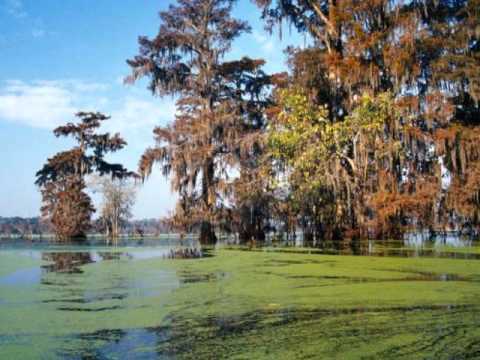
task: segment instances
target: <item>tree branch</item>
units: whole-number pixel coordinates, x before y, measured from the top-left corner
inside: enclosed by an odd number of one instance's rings
[[[332,23],[328,18],[323,12],[318,4],[314,1],[310,1],[308,0],[307,3],[309,3],[314,11],[320,18],[325,24],[331,33],[338,35],[336,30]]]

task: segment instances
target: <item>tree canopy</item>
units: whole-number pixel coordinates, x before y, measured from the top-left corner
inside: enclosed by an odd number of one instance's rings
[[[126,144],[119,134],[111,135],[107,133],[101,134],[96,133],[102,122],[110,118],[100,113],[86,112],[80,112],[75,115],[79,121],[75,123],[68,123],[53,130],[56,137],[71,137],[78,143],[73,149],[60,152],[48,159],[45,165],[37,173],[36,185],[40,187],[42,195],[43,205],[41,209],[42,215],[51,222],[58,238],[62,240],[84,237],[90,225],[91,216],[95,210],[91,200],[86,192],[85,177],[95,172],[101,175],[109,175],[116,178],[122,178],[136,175],[126,170],[121,164],[111,164],[105,160],[105,155],[110,152],[114,152],[123,148]]]
[[[477,228],[478,204],[477,150],[470,145],[476,133],[479,113],[478,93],[480,17],[478,1],[357,1],[353,0],[341,1],[268,1],[258,0],[258,4],[269,29],[285,21],[311,37],[312,45],[306,48],[289,48],[291,75],[286,91],[280,91],[274,125],[282,127],[283,132],[269,134],[274,156],[287,162],[294,170],[290,185],[299,184],[309,187],[316,185],[316,201],[302,210],[315,214],[319,238],[324,236],[325,224],[333,225],[345,236],[399,236],[407,230],[472,230]],[[316,174],[324,175],[320,180],[311,177]],[[330,212],[326,221],[324,211]],[[318,213],[319,203],[323,210]]]
[[[200,229],[202,242],[215,242],[215,229],[238,233],[243,240],[264,238],[265,232],[277,230],[293,237],[299,226],[307,240],[318,241],[331,238],[400,237],[409,231],[428,231],[432,234],[449,230],[474,232],[479,230],[480,190],[479,154],[475,142],[478,132],[480,84],[480,2],[476,0],[344,0],[256,0],[266,27],[270,32],[287,24],[308,37],[307,46],[286,48],[289,74],[266,75],[262,70],[263,60],[244,58],[233,61],[224,61],[234,40],[250,30],[248,23],[232,18],[233,0],[179,0],[160,15],[161,27],[154,38],[139,37],[140,53],[128,62],[133,71],[126,81],[147,77],[153,95],[177,97],[177,113],[168,126],[155,128],[156,147],[148,148],[140,162],[140,173],[149,176],[155,163],[160,164],[164,174],[172,177],[172,188],[180,195],[173,222],[186,231]]]
[[[264,126],[263,110],[269,104],[264,90],[272,80],[261,69],[265,61],[247,58],[231,61],[223,61],[233,41],[244,32],[250,31],[250,27],[244,22],[230,16],[235,0],[179,0],[177,5],[171,5],[168,10],[160,13],[161,25],[157,36],[152,39],[139,37],[140,54],[127,62],[132,67],[132,75],[126,80],[133,81],[145,76],[150,79],[150,91],[159,96],[169,95],[178,96],[177,113],[171,125],[154,129],[156,146],[147,150],[141,159],[140,168],[141,175],[148,176],[154,163],[161,164],[164,175],[172,175],[172,187],[180,196],[175,215],[175,223],[186,231],[200,227],[202,242],[213,242],[216,237],[214,228],[222,225],[228,215],[228,202],[232,195],[232,173],[248,167],[249,158],[256,155],[260,150],[259,132]]]

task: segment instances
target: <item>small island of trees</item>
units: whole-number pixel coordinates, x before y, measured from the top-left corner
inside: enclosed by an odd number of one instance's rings
[[[169,125],[154,129],[154,146],[147,148],[139,163],[138,174],[104,160],[106,154],[128,148],[120,135],[99,134],[95,131],[108,117],[99,113],[78,113],[79,122],[56,128],[55,136],[73,136],[78,146],[51,157],[36,176],[43,198],[42,214],[53,224],[58,239],[84,237],[94,210],[91,200],[85,191],[87,175],[95,174],[116,179],[140,178],[146,181],[156,166],[172,181],[172,188],[178,195],[178,203],[169,224],[177,231],[198,233],[202,244],[215,244],[219,233],[235,234],[242,242],[263,240],[269,232],[288,239],[301,231],[305,240],[312,244],[322,240],[379,238],[401,238],[406,232],[427,232],[431,235],[449,230],[477,234],[480,226],[480,153],[477,141],[480,135],[480,1],[306,0],[255,0],[261,17],[272,34],[286,25],[305,35],[307,46],[286,48],[288,73],[269,74],[264,71],[265,60],[246,57],[226,60],[236,39],[251,30],[247,23],[231,16],[235,0],[179,0],[160,14],[160,27],[155,37],[139,37],[139,53],[127,61],[133,72],[125,79],[128,84],[146,77],[153,97],[173,96],[177,99],[175,116]],[[118,235],[117,217],[113,216],[108,229]]]

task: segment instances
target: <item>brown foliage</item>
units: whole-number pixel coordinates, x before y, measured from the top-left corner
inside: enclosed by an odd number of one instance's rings
[[[54,131],[55,136],[69,136],[74,138],[78,145],[72,149],[61,152],[49,159],[42,169],[38,171],[36,183],[41,189],[43,205],[41,209],[42,216],[52,224],[58,239],[63,241],[73,238],[83,238],[90,226],[90,217],[95,211],[90,198],[85,191],[85,176],[95,172],[101,175],[107,174],[117,178],[136,176],[133,172],[128,172],[121,164],[110,164],[104,160],[104,154],[122,149],[127,143],[117,134],[95,134],[96,129],[100,127],[102,121],[108,120],[110,118],[100,113],[80,112],[75,115],[79,118],[79,122],[57,127]]]
[[[95,210],[90,198],[85,192],[85,184],[74,176],[68,176],[68,177],[52,182],[47,183],[41,190],[44,205],[42,206],[41,211],[43,217],[48,218],[53,226],[56,235],[59,240],[64,241],[71,239],[80,239],[85,237],[87,231],[90,227],[90,219]]]
[[[133,71],[127,81],[134,81],[142,77],[149,77],[152,93],[160,95],[178,95],[177,113],[171,124],[154,130],[156,146],[147,150],[141,158],[139,169],[143,177],[150,175],[154,163],[160,164],[164,175],[171,176],[173,190],[179,193],[179,199],[173,219],[174,225],[188,231],[195,228],[200,229],[202,242],[214,242],[216,238],[214,227],[222,228],[229,211],[227,204],[234,192],[231,172],[254,166],[255,159],[262,149],[257,133],[265,126],[262,111],[268,104],[263,90],[271,84],[271,79],[261,70],[264,60],[245,58],[227,62],[222,59],[230,48],[233,40],[250,29],[247,24],[230,16],[234,0],[181,0],[160,15],[162,26],[154,39],[140,38],[140,54],[128,61]]]
[[[476,142],[478,138],[480,53],[480,4],[479,0],[461,1],[404,1],[382,0],[308,1],[256,0],[269,30],[286,21],[312,38],[312,45],[306,48],[289,48],[288,53],[291,70],[290,85],[304,90],[313,104],[326,106],[332,124],[343,121],[358,107],[358,97],[366,93],[374,97],[386,91],[393,93],[399,118],[384,124],[383,134],[372,143],[352,136],[349,146],[345,147],[342,161],[332,158],[329,170],[334,177],[334,186],[322,190],[324,198],[329,198],[332,192],[336,208],[335,212],[319,198],[311,205],[302,203],[299,214],[302,222],[317,218],[320,236],[328,223],[341,227],[344,234],[359,234],[356,236],[400,236],[406,231],[421,229],[436,231],[467,228],[478,231],[479,164]],[[267,113],[274,118],[279,108],[273,108]],[[313,215],[320,204],[325,210],[318,215]]]

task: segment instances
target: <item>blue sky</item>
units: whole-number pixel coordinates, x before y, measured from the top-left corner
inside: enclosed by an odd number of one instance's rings
[[[38,216],[40,204],[40,194],[34,185],[35,173],[47,158],[71,145],[70,141],[55,138],[51,131],[55,126],[73,119],[73,114],[79,110],[97,110],[113,116],[104,130],[122,133],[129,146],[109,159],[122,162],[131,169],[135,169],[143,150],[153,144],[152,133],[153,126],[165,124],[172,120],[175,107],[171,98],[153,98],[142,82],[132,86],[123,86],[122,79],[130,73],[125,61],[137,53],[137,39],[139,35],[154,36],[159,25],[158,12],[167,8],[172,1],[159,0],[0,0],[0,210],[0,216]],[[247,0],[239,0],[233,15],[249,22],[254,30],[236,41],[229,57],[234,58],[246,55],[267,59],[266,70],[270,72],[286,70],[283,50],[287,44],[304,42],[300,36],[285,31],[281,41],[278,36],[271,36],[264,32],[259,11]],[[175,196],[170,191],[169,181],[156,172],[139,190],[134,213],[135,218],[164,216],[174,208]]]

